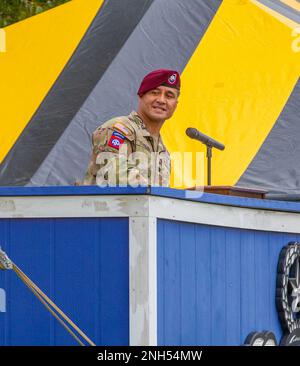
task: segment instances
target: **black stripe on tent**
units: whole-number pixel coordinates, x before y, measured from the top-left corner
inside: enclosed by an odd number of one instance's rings
[[[286,105],[277,121],[263,144],[257,154],[240,179],[237,184],[238,186],[251,187],[258,187],[267,189],[272,194],[285,194],[286,198],[300,193],[300,131],[299,127],[300,115],[300,79],[299,79]]]
[[[154,0],[106,0],[98,12],[78,47],[46,97],[0,166],[0,185],[25,185],[42,163],[95,86],[143,16]]]

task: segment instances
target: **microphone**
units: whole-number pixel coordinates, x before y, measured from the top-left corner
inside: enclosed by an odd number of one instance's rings
[[[187,128],[186,131],[186,135],[191,138],[199,141],[209,147],[214,147],[220,150],[224,150],[225,146],[221,143],[206,135],[202,133],[195,128]]]

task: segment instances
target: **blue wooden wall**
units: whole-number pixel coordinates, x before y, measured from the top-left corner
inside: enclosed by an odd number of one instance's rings
[[[129,287],[128,218],[81,218],[79,219],[0,219],[0,244],[9,256],[97,345],[129,345]],[[12,271],[0,271],[0,287],[6,291],[7,308],[5,312],[0,313],[0,345],[73,345],[77,344],[65,329],[48,312]]]
[[[241,345],[251,331],[269,330],[275,332],[278,342],[282,335],[275,305],[276,271],[280,249],[290,241],[300,240],[300,234],[286,234],[271,232],[264,232],[226,228],[164,220],[158,220],[157,236],[158,280],[158,345]]]

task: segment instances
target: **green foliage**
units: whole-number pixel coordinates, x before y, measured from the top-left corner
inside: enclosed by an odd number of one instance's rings
[[[24,19],[37,14],[61,4],[62,4],[67,2],[71,0],[0,0],[0,28],[1,28]]]

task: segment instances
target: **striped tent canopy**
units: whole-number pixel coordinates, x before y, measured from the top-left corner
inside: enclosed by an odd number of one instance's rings
[[[127,115],[137,107],[137,89],[143,76],[154,69],[167,68],[179,70],[182,74],[182,89],[178,107],[173,117],[165,123],[162,132],[163,138],[170,152],[204,152],[206,147],[184,135],[187,127],[194,127],[226,145],[225,151],[213,151],[213,185],[233,185],[267,189],[272,196],[291,198],[300,194],[300,0],[295,0],[101,0],[74,0],[49,11],[5,28],[6,52],[0,52],[0,98],[1,102],[0,121],[0,186],[19,185],[70,185],[84,177],[91,150],[91,133],[95,128],[114,116]]]

